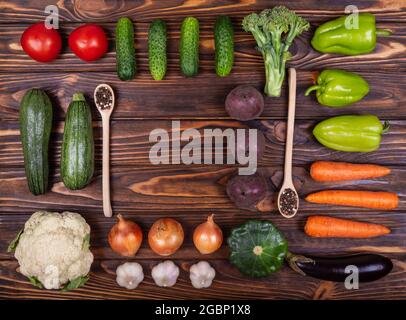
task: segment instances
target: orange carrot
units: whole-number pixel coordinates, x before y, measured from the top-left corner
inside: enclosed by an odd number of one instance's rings
[[[390,234],[390,229],[382,225],[353,221],[349,220],[323,216],[312,216],[307,219],[305,227],[305,233],[312,237],[327,237],[350,238],[367,238]]]
[[[357,180],[364,179],[381,177],[389,174],[391,171],[389,168],[377,165],[369,164],[354,164],[342,162],[317,161],[312,164],[310,170],[310,174],[313,179],[317,181],[327,182],[332,181]]]
[[[306,201],[314,203],[324,204],[328,204],[359,207],[377,209],[385,210],[389,210],[397,208],[398,204],[398,198],[397,194],[388,192],[361,191],[353,190],[326,190],[310,194],[306,197]]]

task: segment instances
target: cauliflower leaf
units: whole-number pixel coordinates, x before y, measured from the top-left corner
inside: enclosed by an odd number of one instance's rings
[[[24,231],[24,229],[21,229],[16,236],[10,243],[7,250],[8,253],[14,252],[19,242],[21,236]]]
[[[89,275],[85,275],[87,276],[82,276],[72,280],[65,284],[61,291],[65,292],[76,289],[83,286],[89,279]]]
[[[39,281],[37,277],[33,276],[28,276],[30,277],[27,277],[32,285],[34,285],[34,286],[39,288],[42,289],[44,288],[43,284]]]

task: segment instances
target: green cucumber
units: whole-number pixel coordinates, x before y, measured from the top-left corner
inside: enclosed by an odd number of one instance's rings
[[[82,93],[75,93],[67,111],[65,122],[61,159],[61,177],[64,184],[68,189],[75,190],[84,188],[90,181],[94,172],[94,145],[91,113],[90,108],[85,99]]]
[[[25,169],[29,190],[35,195],[44,194],[48,188],[48,179],[49,169],[48,156],[49,142],[52,126],[52,121],[53,115],[52,104],[49,98],[45,92],[39,89],[31,89],[26,92],[21,102],[19,115],[21,138],[24,156]]]
[[[119,19],[116,26],[116,55],[117,73],[119,78],[124,81],[133,79],[136,73],[136,60],[135,56],[134,35],[134,29],[132,21],[128,18],[124,17]]]
[[[188,17],[183,20],[181,28],[180,43],[179,51],[180,55],[180,65],[181,71],[185,76],[190,77],[194,76],[198,73],[199,63],[199,22],[196,18],[192,17]]]
[[[230,18],[226,16],[221,16],[217,18],[214,29],[215,51],[215,67],[217,75],[223,77],[229,75],[233,66],[234,58],[234,32],[232,24]]]
[[[165,22],[161,20],[157,19],[152,22],[149,29],[148,38],[148,45],[149,67],[150,72],[154,80],[162,80],[166,74],[167,66],[167,31]]]

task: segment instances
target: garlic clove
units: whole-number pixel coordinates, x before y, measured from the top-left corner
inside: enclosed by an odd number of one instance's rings
[[[180,272],[179,268],[176,264],[171,261],[167,260],[167,261],[160,263],[157,265],[153,267],[151,274],[157,286],[164,287],[170,287],[176,284],[176,282]]]
[[[211,286],[212,282],[215,277],[216,273],[214,268],[211,267],[209,263],[205,261],[198,262],[200,263],[195,264],[190,267],[190,279],[193,286],[193,287],[198,288],[206,288]]]
[[[133,262],[133,263],[128,262],[119,266],[116,270],[116,281],[119,286],[124,287],[128,289],[134,289],[143,281],[144,277],[142,266],[138,263]]]

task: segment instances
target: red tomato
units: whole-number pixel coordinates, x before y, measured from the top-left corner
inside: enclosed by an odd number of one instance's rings
[[[104,31],[100,26],[92,24],[86,24],[79,27],[73,31],[70,35],[68,40],[70,49],[81,59],[85,61],[93,61],[98,59],[106,53],[108,48],[108,41],[106,35]]]
[[[62,44],[61,37],[58,31],[52,28],[48,29],[43,22],[41,22],[30,26],[30,27],[25,30],[21,37],[20,42],[23,49],[31,58],[37,61],[42,62],[46,62],[54,60],[58,55],[60,53]]]

